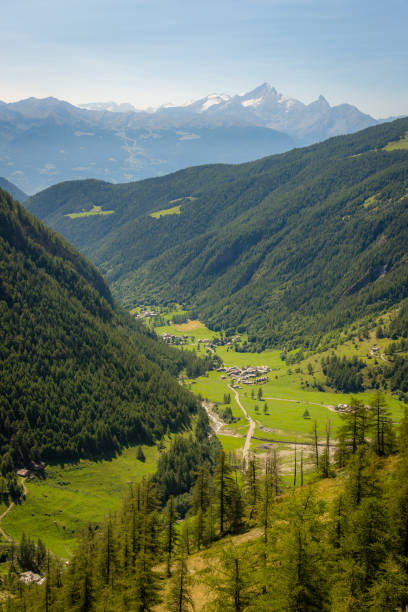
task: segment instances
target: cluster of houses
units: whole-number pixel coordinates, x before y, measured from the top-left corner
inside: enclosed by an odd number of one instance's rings
[[[188,336],[178,336],[165,332],[163,333],[162,333],[160,337],[165,343],[179,345],[183,345],[188,343]]]
[[[258,384],[264,384],[269,380],[267,374],[271,369],[267,366],[251,366],[240,368],[237,366],[227,367],[222,367],[218,368],[217,371],[226,373],[220,377],[225,380],[227,374],[235,383],[247,384],[245,385]]]
[[[157,311],[153,310],[144,310],[146,311],[142,311],[134,316],[136,317],[134,318],[140,319],[144,319],[153,318],[157,316],[159,316],[159,314]]]

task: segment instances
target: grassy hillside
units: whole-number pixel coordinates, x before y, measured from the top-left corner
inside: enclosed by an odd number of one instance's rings
[[[408,119],[403,119],[347,136],[334,138],[317,145],[237,166],[208,166],[188,169],[166,177],[118,186],[92,181],[60,184],[37,195],[28,202],[29,209],[68,237],[94,261],[104,273],[115,295],[128,307],[143,303],[181,302],[190,305],[210,327],[245,331],[257,347],[311,345],[323,334],[397,303],[407,295],[408,268],[403,245],[407,243],[408,191],[408,152],[405,147]],[[91,209],[96,205],[116,212],[106,216],[71,219],[65,215]],[[180,214],[152,217],[152,213],[168,209],[181,197]]]
[[[23,531],[36,540],[40,538],[53,553],[63,558],[68,557],[77,542],[78,536],[87,525],[101,522],[106,516],[119,510],[124,495],[131,484],[139,481],[145,476],[155,472],[158,452],[156,446],[145,446],[143,450],[146,458],[144,462],[136,460],[137,449],[133,447],[125,449],[122,454],[116,457],[97,461],[83,460],[73,464],[48,466],[46,470],[46,478],[35,478],[26,484],[27,496],[23,503],[16,505],[1,522],[1,527],[15,542],[20,541]]]

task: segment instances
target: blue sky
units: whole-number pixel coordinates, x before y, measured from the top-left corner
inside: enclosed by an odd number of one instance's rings
[[[348,102],[377,117],[408,114],[408,0],[208,0],[204,2],[187,0],[2,0],[0,28],[0,99],[10,101],[32,96],[54,96],[74,103],[113,100],[130,102],[141,108],[168,102],[182,103],[215,92],[236,93],[251,89],[267,80],[280,91],[308,103],[323,94],[331,104]]]

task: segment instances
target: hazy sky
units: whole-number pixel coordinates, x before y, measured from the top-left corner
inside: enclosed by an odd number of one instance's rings
[[[408,114],[408,0],[231,0],[57,0],[1,0],[0,39],[0,100],[11,101],[31,96],[42,97],[53,96],[75,103],[112,100],[132,103],[141,108],[172,101],[178,103],[214,92],[237,93],[250,89],[267,80],[280,91],[308,103],[322,94],[333,104],[348,102],[377,117]]]

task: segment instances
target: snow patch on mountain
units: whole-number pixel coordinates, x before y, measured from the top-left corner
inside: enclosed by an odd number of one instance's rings
[[[246,100],[243,101],[242,104],[243,107],[247,107],[256,106],[262,103],[263,99],[263,97],[260,97],[258,98]]]
[[[204,100],[206,100],[202,105],[201,109],[201,113],[207,110],[211,107],[220,104],[229,100],[230,98],[231,97],[225,94],[211,94]]]

